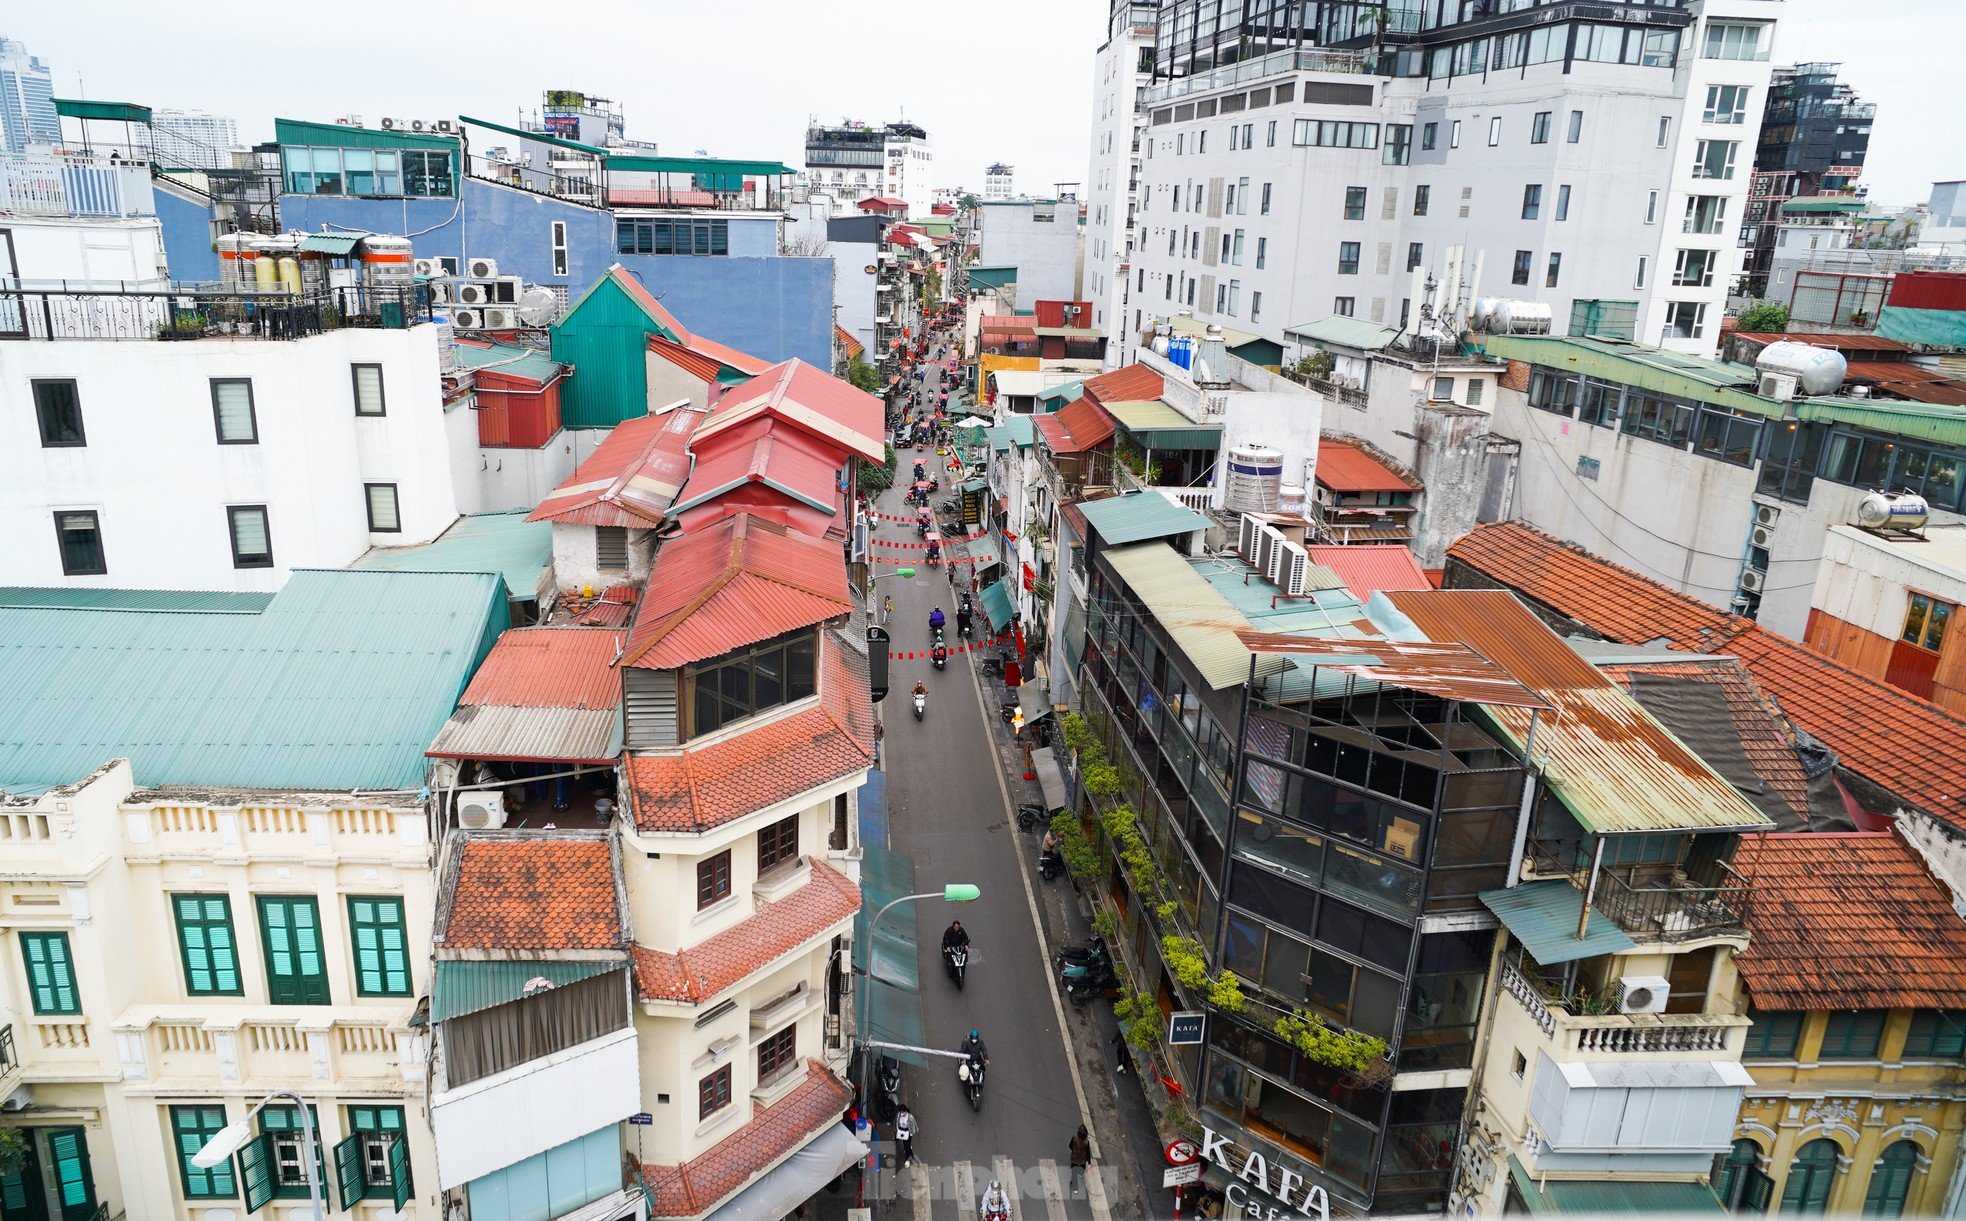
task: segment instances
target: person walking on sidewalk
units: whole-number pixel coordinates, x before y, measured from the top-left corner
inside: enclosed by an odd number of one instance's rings
[[[913,1159],[913,1143],[917,1129],[915,1117],[906,1105],[901,1105],[898,1109],[895,1121],[895,1133],[900,1165],[905,1168]]]
[[[1085,1176],[1091,1160],[1091,1149],[1087,1127],[1081,1124],[1069,1142],[1069,1155],[1071,1170],[1072,1192],[1076,1194],[1084,1189]]]

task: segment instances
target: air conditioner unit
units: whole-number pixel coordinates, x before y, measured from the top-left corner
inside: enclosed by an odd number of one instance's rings
[[[457,299],[460,303],[468,305],[483,305],[488,303],[490,299],[489,286],[482,284],[469,282],[458,285],[457,291]]]
[[[428,278],[436,278],[445,275],[441,261],[436,258],[415,258],[413,262],[413,275]]]
[[[448,119],[440,119],[435,122],[433,126],[435,131],[441,133],[451,133],[454,129],[454,125],[452,121]]]
[[[387,131],[397,129],[400,125],[400,121],[393,118],[385,117],[380,120],[380,129]]]
[[[1273,557],[1284,540],[1281,534],[1272,526],[1264,525],[1258,533],[1255,567],[1268,578],[1273,564]]]
[[[1762,373],[1759,378],[1757,391],[1760,396],[1782,402],[1791,402],[1795,397],[1797,379],[1792,375],[1773,373]]]
[[[1772,527],[1779,521],[1780,511],[1776,506],[1762,504],[1756,506],[1756,524],[1760,526]]]
[[[1767,549],[1773,541],[1773,534],[1770,528],[1763,526],[1756,526],[1751,530],[1750,539],[1751,545],[1758,548]]]
[[[1743,590],[1757,593],[1762,591],[1765,581],[1765,573],[1760,570],[1751,568],[1744,568],[1740,574],[1739,587]]]
[[[1246,561],[1253,563],[1256,555],[1258,537],[1263,524],[1251,515],[1243,514],[1240,519],[1236,553]]]
[[[1620,1012],[1627,1014],[1656,1014],[1665,1012],[1669,996],[1669,981],[1662,977],[1621,977],[1619,981],[1620,999]]]
[[[507,307],[495,307],[482,310],[483,328],[489,330],[506,330],[519,327],[518,310]]]
[[[412,131],[417,132],[423,131],[425,127],[425,121],[418,119],[411,121],[410,126]]]
[[[1285,541],[1277,552],[1282,557],[1279,565],[1280,579],[1275,582],[1286,595],[1300,596],[1304,594],[1309,562],[1308,554],[1304,547],[1294,542]]]
[[[469,331],[483,329],[482,310],[466,308],[460,308],[452,312],[452,324],[455,329],[461,331]]]
[[[503,828],[507,815],[503,793],[496,791],[473,791],[461,795],[458,800],[457,815],[459,827],[468,830],[489,830]]]
[[[427,286],[432,304],[448,304],[452,301],[451,285],[443,282],[433,282]]]
[[[492,279],[498,277],[498,268],[495,260],[488,258],[470,258],[467,265],[467,274],[469,278],[483,280]]]
[[[490,293],[489,302],[496,304],[516,304],[524,292],[524,281],[522,276],[511,275],[494,278],[487,286]]]

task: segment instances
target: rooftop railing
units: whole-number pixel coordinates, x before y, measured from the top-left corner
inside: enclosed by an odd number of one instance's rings
[[[244,292],[218,286],[177,284],[151,288],[131,288],[115,285],[32,287],[17,281],[0,281],[0,340],[127,340],[186,341],[213,338],[260,340],[292,340],[342,329],[402,329],[430,319],[427,296],[417,288],[339,287],[308,294]]]
[[[1752,895],[1749,883],[1724,863],[1714,862],[1718,884],[1706,884],[1672,868],[1646,867],[1643,872],[1627,867],[1607,866],[1597,871],[1590,899],[1594,911],[1601,913],[1641,943],[1675,943],[1706,937],[1744,935]],[[1593,885],[1588,865],[1573,869],[1563,864],[1563,848],[1532,840],[1533,865],[1538,874],[1566,876],[1580,888]]]
[[[155,215],[149,164],[89,153],[0,153],[0,215],[117,218]]]
[[[1197,93],[1206,92],[1291,72],[1304,71],[1340,74],[1376,74],[1376,56],[1368,51],[1313,49],[1279,52],[1170,81],[1150,88],[1146,97],[1150,105]]]

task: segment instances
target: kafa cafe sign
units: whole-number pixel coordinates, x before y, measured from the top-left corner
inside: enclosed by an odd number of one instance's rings
[[[1202,1160],[1213,1163],[1235,1180],[1224,1189],[1227,1208],[1255,1221],[1284,1221],[1295,1216],[1317,1221],[1330,1221],[1329,1199],[1324,1187],[1308,1184],[1303,1176],[1280,1165],[1273,1167],[1261,1153],[1242,1150],[1205,1124],[1199,1151]]]

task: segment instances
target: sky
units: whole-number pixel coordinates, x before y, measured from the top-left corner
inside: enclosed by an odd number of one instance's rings
[[[1094,52],[1104,35],[1106,0],[883,0],[612,0],[561,0],[549,6],[505,0],[346,0],[331,6],[283,3],[243,11],[202,0],[172,6],[136,0],[67,0],[63,3],[8,5],[0,29],[54,66],[56,92],[232,115],[249,142],[272,138],[272,118],[440,118],[465,114],[505,122],[538,105],[542,89],[569,88],[613,98],[624,107],[629,137],[658,142],[666,152],[801,162],[807,120],[914,121],[931,133],[936,185],[981,188],[983,166],[1002,159],[1016,165],[1018,189],[1040,195],[1087,177]],[[1966,126],[1957,122],[1953,50],[1961,25],[1959,0],[1785,0],[1775,52],[1777,62],[1838,61],[1845,81],[1880,108],[1864,180],[1879,203],[1918,203],[1933,181],[1966,177]]]

